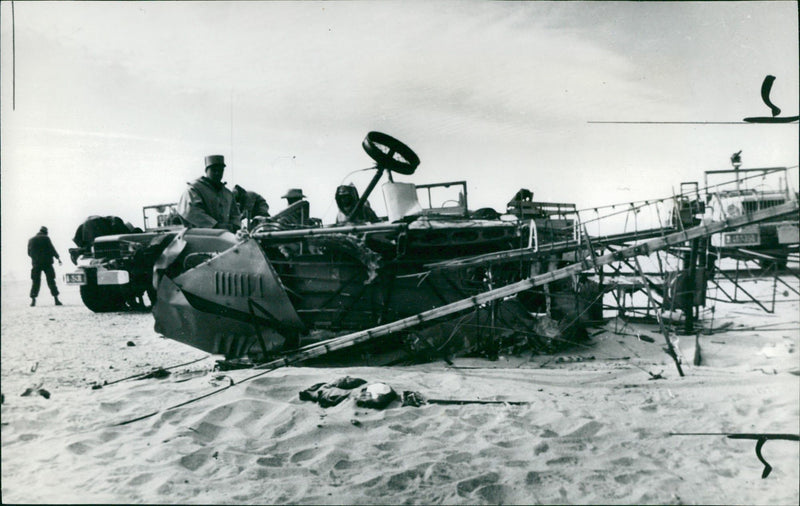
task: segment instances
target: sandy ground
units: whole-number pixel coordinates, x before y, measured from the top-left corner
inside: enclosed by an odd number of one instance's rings
[[[25,281],[2,285],[2,502],[7,503],[337,503],[356,504],[489,503],[701,503],[795,505],[800,501],[800,444],[792,441],[768,441],[763,454],[775,470],[764,480],[753,442],[717,436],[669,436],[673,432],[745,432],[800,433],[800,308],[795,294],[778,292],[777,313],[768,314],[751,305],[717,304],[713,326],[729,324],[728,330],[700,337],[702,366],[692,366],[694,337],[680,338],[686,376],[680,378],[654,326],[613,321],[586,346],[557,356],[511,356],[494,362],[467,358],[407,367],[333,369],[300,367],[259,374],[252,370],[213,372],[214,357],[155,335],[150,314],[93,314],[82,305],[76,290],[62,287],[64,307],[54,307],[49,296],[41,296],[39,307],[29,308]],[[401,406],[397,402],[380,411],[357,407],[352,398],[328,409],[298,399],[300,390],[347,375],[388,383],[397,391],[413,390],[428,398],[519,401],[525,403]],[[118,380],[159,367],[199,360],[173,369],[167,378]],[[758,282],[750,289],[771,296],[772,283]],[[213,395],[180,407],[170,407],[231,385]],[[20,396],[29,387],[50,393]],[[116,424],[152,413],[156,415],[124,425]],[[655,337],[655,344],[639,339],[636,334]],[[111,382],[99,390],[90,388],[95,382]]]

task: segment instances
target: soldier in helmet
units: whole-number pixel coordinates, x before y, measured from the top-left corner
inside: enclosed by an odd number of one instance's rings
[[[222,177],[226,166],[222,155],[210,155],[205,158],[205,175],[189,183],[187,188],[181,197],[177,206],[178,212],[184,222],[190,227],[217,228],[223,228],[235,233],[241,227],[241,215],[235,202],[233,193],[225,187]]]
[[[337,225],[346,223],[355,224],[373,223],[379,221],[379,219],[366,200],[363,205],[355,215],[351,217],[350,215],[354,209],[359,200],[359,195],[355,186],[351,184],[347,185],[340,185],[337,189],[335,199],[339,211],[336,220]]]

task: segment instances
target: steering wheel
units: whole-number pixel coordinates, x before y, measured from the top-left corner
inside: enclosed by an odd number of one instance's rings
[[[405,175],[410,175],[414,173],[420,162],[419,158],[410,148],[400,141],[386,134],[379,132],[373,131],[368,133],[363,142],[362,145],[367,154],[375,161],[378,168],[393,171]]]

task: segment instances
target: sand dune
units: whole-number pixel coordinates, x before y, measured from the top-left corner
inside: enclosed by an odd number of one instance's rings
[[[251,370],[211,371],[215,358],[155,335],[150,315],[123,314],[95,315],[82,307],[76,293],[67,290],[64,307],[26,307],[25,285],[4,286],[2,305],[2,500],[8,502],[416,504],[427,503],[647,503],[797,504],[800,499],[800,444],[788,441],[768,441],[763,454],[774,468],[768,479],[760,479],[763,467],[754,454],[755,442],[712,436],[669,436],[673,432],[761,432],[798,433],[800,422],[799,303],[786,301],[773,316],[749,306],[719,306],[715,325],[731,321],[728,331],[700,337],[703,365],[684,364],[686,377],[679,377],[653,326],[627,325],[622,336],[609,331],[594,337],[590,345],[555,356],[512,356],[493,361],[466,358],[407,367],[289,368],[263,373]],[[430,399],[499,400],[513,403],[405,406],[396,401],[383,411],[357,407],[352,397],[329,409],[298,398],[300,391],[316,383],[332,381],[346,375],[389,384],[397,391],[415,391]],[[113,381],[157,367],[199,360],[171,370],[167,378],[129,379],[92,390],[93,382]],[[694,355],[694,337],[681,337],[680,348],[685,357]],[[52,395],[19,396],[27,387],[40,385]],[[214,395],[178,408],[169,407],[228,386]],[[635,338],[636,333],[655,337],[655,344]],[[154,415],[122,426],[118,424],[150,413]]]

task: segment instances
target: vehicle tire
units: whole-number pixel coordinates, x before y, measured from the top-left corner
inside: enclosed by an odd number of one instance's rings
[[[118,287],[112,286],[82,285],[80,288],[80,293],[83,303],[92,311],[97,313],[108,312],[121,311],[125,309],[125,300]]]

